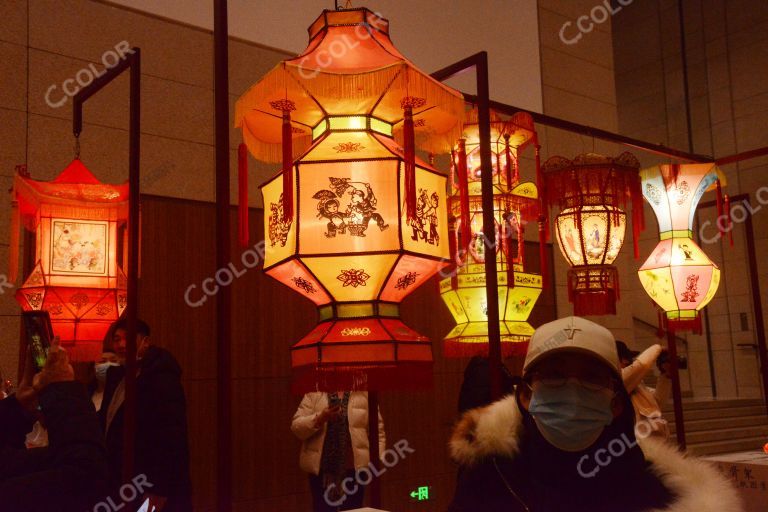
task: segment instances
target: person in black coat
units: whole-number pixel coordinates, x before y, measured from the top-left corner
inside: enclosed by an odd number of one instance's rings
[[[164,349],[150,345],[149,328],[141,319],[137,324],[137,348],[138,370],[136,381],[136,431],[134,472],[136,476],[144,474],[152,486],[145,497],[162,512],[192,511],[185,394],[181,382],[181,368],[171,353]],[[123,408],[125,367],[116,365],[108,370],[103,402],[99,413],[105,433],[110,466],[110,478],[113,488],[118,488],[121,482],[123,458],[124,420]],[[113,350],[124,359],[127,321],[120,320],[111,327]]]
[[[0,512],[82,512],[107,496],[106,476],[107,468],[106,453],[98,418],[83,385],[74,381],[74,372],[64,351],[55,342],[49,353],[46,367],[34,377],[30,358],[18,392],[0,401]],[[39,416],[48,430],[49,444],[46,448],[25,449],[25,437]]]
[[[489,368],[490,364],[487,357],[475,356],[470,360],[465,369],[459,399],[458,408],[460,415],[471,409],[488,405],[492,403],[490,375]],[[502,363],[501,367],[502,373],[502,396],[506,396],[514,391],[514,380],[507,367]]]
[[[523,378],[514,393],[488,406],[467,412],[457,426],[450,442],[451,456],[463,468],[448,512],[742,512],[736,489],[711,466],[678,452],[675,447],[635,428],[635,417],[629,397],[623,386],[614,337],[608,330],[583,318],[569,317],[538,327],[531,340],[523,369]]]

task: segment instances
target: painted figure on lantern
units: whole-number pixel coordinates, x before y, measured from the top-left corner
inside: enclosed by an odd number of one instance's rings
[[[413,229],[412,240],[417,241],[420,239],[424,240],[431,244],[439,244],[438,221],[438,213],[439,197],[436,191],[429,195],[426,189],[420,189],[417,204],[416,218],[411,221]]]
[[[36,181],[22,170],[14,177],[13,198],[14,210],[12,231],[17,237],[21,221],[27,229],[36,233],[35,244],[36,264],[16,293],[16,298],[24,311],[40,310],[49,311],[55,335],[59,336],[73,361],[94,361],[101,353],[103,337],[112,322],[118,319],[127,305],[125,276],[121,264],[125,251],[124,237],[127,218],[128,184],[112,185],[102,183],[76,158],[53,181]],[[11,248],[11,269],[15,270],[19,246],[15,242]]]
[[[282,195],[281,195],[277,203],[270,203],[270,215],[268,219],[268,231],[271,245],[274,245],[278,243],[283,247],[285,246],[292,221],[284,221]]]

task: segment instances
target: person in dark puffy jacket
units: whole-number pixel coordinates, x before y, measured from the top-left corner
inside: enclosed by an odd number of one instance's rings
[[[150,487],[143,498],[151,500],[149,510],[154,506],[161,512],[191,511],[191,489],[185,393],[181,383],[181,368],[171,353],[150,343],[149,326],[140,319],[137,323],[137,348],[138,370],[136,381],[136,428],[134,472],[136,476],[145,475]],[[108,369],[102,405],[99,414],[105,434],[110,467],[110,481],[113,489],[118,489],[122,480],[124,426],[125,366],[115,366]],[[112,348],[124,362],[127,322],[120,320],[111,326]]]
[[[74,372],[63,349],[55,342],[50,350],[45,368],[34,376],[30,357],[17,392],[0,401],[0,512],[83,512],[107,495],[106,479],[107,465],[105,449],[98,418],[83,385],[74,381]],[[49,445],[44,448],[26,449],[24,442],[26,435],[39,418],[48,427]]]
[[[711,466],[678,452],[675,447],[652,436],[643,438],[640,428],[635,433],[635,414],[623,383],[613,335],[607,329],[582,318],[568,317],[541,326],[532,336],[523,371],[523,378],[515,393],[486,407],[469,411],[457,425],[450,444],[452,458],[463,467],[449,512],[738,512],[742,510],[735,488]]]

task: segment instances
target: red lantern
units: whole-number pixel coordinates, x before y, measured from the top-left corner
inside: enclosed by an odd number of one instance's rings
[[[20,221],[28,230],[36,232],[36,262],[32,271],[15,295],[23,310],[44,310],[49,312],[55,334],[59,336],[72,361],[93,361],[101,355],[103,338],[111,323],[118,319],[126,307],[126,277],[118,261],[118,247],[120,228],[127,220],[128,196],[128,184],[112,185],[100,183],[79,159],[74,159],[53,182],[37,181],[21,173],[15,175],[13,191],[14,219],[13,233],[18,233]],[[17,262],[18,244],[13,245],[11,260]]]
[[[309,27],[310,45],[300,56],[283,61],[237,101],[235,122],[248,148],[257,159],[282,163],[282,172],[263,186],[266,241],[265,272],[317,304],[321,324],[291,348],[295,392],[314,390],[412,388],[431,384],[432,343],[399,321],[399,304],[405,297],[447,264],[448,248],[445,177],[415,155],[416,146],[438,134],[444,141],[459,136],[464,105],[463,96],[421,72],[399,53],[389,38],[389,22],[364,8],[325,12]]]
[[[547,160],[542,169],[543,186],[548,204],[557,206],[559,210],[555,220],[555,232],[562,254],[571,266],[568,273],[568,287],[569,299],[574,305],[574,314],[578,316],[612,314],[616,313],[615,303],[620,295],[617,269],[612,264],[623,246],[627,220],[626,211],[631,202],[633,218],[635,256],[638,256],[638,236],[643,224],[643,206],[639,172],[640,162],[630,153],[626,152],[615,158],[594,154],[582,154],[571,160],[556,156]]]

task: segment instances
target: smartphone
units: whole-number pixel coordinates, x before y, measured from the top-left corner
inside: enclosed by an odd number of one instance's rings
[[[46,363],[48,351],[51,345],[54,336],[50,316],[47,311],[25,311],[22,314],[28,345],[36,371],[41,371]]]

